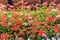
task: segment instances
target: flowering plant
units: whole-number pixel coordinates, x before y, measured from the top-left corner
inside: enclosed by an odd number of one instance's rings
[[[59,37],[55,35],[58,35],[56,34],[60,32],[60,11],[59,10],[57,11],[51,11],[53,10],[48,7],[45,9],[42,8],[43,6],[40,8],[40,7],[35,10],[37,11],[27,10],[24,8],[22,8],[24,9],[19,12],[13,10],[7,11],[9,10],[2,10],[2,12],[0,12],[0,39],[3,40],[8,40],[10,39],[13,40],[11,39],[16,40],[25,40],[29,39],[34,40],[40,40],[44,39],[48,37],[48,38],[55,37]],[[45,6],[47,6],[47,3],[43,3],[43,5],[46,4]]]

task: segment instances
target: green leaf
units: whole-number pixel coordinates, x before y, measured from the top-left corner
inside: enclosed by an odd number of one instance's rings
[[[12,15],[12,12],[11,11],[7,11],[7,15]]]
[[[24,39],[25,37],[25,40],[26,40],[30,37],[25,33],[24,37],[25,35]]]
[[[37,37],[38,40],[42,40],[42,37],[38,36]]]
[[[32,39],[30,40],[34,40],[36,39]]]
[[[42,14],[42,12],[38,10],[37,9],[38,14]]]
[[[51,17],[56,17],[57,13],[56,12],[52,12],[49,14],[53,16]]]
[[[35,12],[31,12],[30,15],[31,16],[36,16]]]
[[[48,7],[42,6],[42,9],[46,10]]]
[[[18,38],[15,38],[15,40],[18,40]]]
[[[6,40],[12,40],[10,38],[6,38]]]
[[[49,39],[50,37],[54,37],[55,35],[55,34],[52,28],[48,31],[47,37],[48,35]]]

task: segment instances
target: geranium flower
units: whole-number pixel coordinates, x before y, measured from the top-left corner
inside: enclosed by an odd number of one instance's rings
[[[55,33],[58,33],[59,31],[55,25],[53,28],[53,29]]]
[[[35,36],[36,35],[32,34],[31,33],[30,38],[35,38]]]
[[[1,15],[2,20],[0,21],[6,22],[6,20],[7,16],[4,14]]]
[[[40,0],[36,0],[40,3],[42,1]]]
[[[56,18],[60,18],[60,15],[57,15]]]
[[[56,3],[55,2],[51,2],[52,7],[53,6],[56,6]]]
[[[21,3],[24,3],[24,0],[20,0]]]
[[[48,25],[46,25],[46,28],[50,29],[50,26]]]
[[[27,19],[29,18],[29,15],[25,14],[27,15],[24,15],[24,18]]]
[[[58,19],[55,17],[54,20],[54,22]]]
[[[20,29],[20,26],[14,26],[9,29],[12,31],[16,31]]]
[[[16,31],[20,29],[20,26],[17,26],[12,28],[14,28],[15,31],[16,29]]]
[[[1,22],[1,25],[5,27],[8,27],[8,24],[4,22]]]
[[[24,5],[28,4],[28,2],[24,2]]]
[[[27,30],[27,34],[30,34],[32,32],[28,31]]]
[[[19,17],[19,14],[13,14],[14,19],[15,18]]]
[[[43,5],[44,6],[48,6],[48,2],[43,2],[42,6]]]
[[[7,37],[10,38],[12,38],[12,34],[8,34],[7,32]]]
[[[24,35],[23,31],[20,31],[19,33],[20,35]]]
[[[31,28],[32,30],[36,28],[34,26],[30,26],[30,30]]]
[[[20,19],[19,18],[16,22],[17,26],[18,25],[22,24],[22,20]]]
[[[17,39],[19,40],[23,40],[25,39],[21,37],[19,38]]]
[[[18,37],[19,35],[20,34],[14,33],[15,37]]]
[[[8,30],[14,31],[14,27],[12,27]]]
[[[13,7],[19,5],[17,4],[19,3],[14,3],[14,6],[10,6]]]
[[[60,24],[57,24],[58,27],[60,27]]]
[[[0,9],[1,9],[5,8],[5,4],[4,6],[1,2],[0,5]]]
[[[60,9],[60,4],[57,4],[57,8]]]
[[[16,27],[18,25],[16,23],[12,26]]]
[[[0,21],[6,22],[6,18],[2,18],[2,20]]]
[[[29,5],[25,7],[28,9],[31,9],[31,5]]]
[[[48,36],[44,33],[43,35],[42,33],[42,37],[46,37]]]
[[[37,25],[37,22],[35,22],[31,23],[35,26]]]
[[[2,12],[1,8],[0,11],[1,12]]]
[[[37,4],[33,7],[38,8],[39,4]]]
[[[9,19],[9,22],[12,23],[14,21],[11,19]]]
[[[45,19],[47,20],[45,21],[52,22],[55,20],[50,16],[49,16]]]
[[[38,33],[38,36],[45,36],[43,37],[47,36],[44,34],[46,34],[44,30],[40,30]]]
[[[36,33],[38,31],[35,29],[33,29],[30,31]]]
[[[1,39],[4,40],[6,39],[7,35],[5,34],[1,34]]]

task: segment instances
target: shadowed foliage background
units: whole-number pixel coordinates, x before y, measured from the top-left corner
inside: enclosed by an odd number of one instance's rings
[[[35,0],[25,0],[23,1],[28,1],[30,3],[37,3],[39,1]],[[5,4],[7,4],[7,0],[0,0],[0,2],[1,2]],[[14,0],[12,1],[17,3],[17,2],[21,0]],[[54,0],[45,0],[43,1],[47,1],[50,2]],[[57,4],[58,2],[59,4],[60,0],[57,0]]]

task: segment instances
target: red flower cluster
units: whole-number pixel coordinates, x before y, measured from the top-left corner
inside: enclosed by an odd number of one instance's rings
[[[55,20],[50,16],[49,16],[45,19],[47,20],[45,21],[52,22]]]
[[[38,33],[38,36],[44,36],[42,35],[46,34],[44,30],[40,30]]]
[[[16,21],[17,26],[18,25],[21,25],[22,23],[22,19],[21,21],[20,19]]]
[[[53,28],[53,29],[55,33],[58,33],[59,31],[55,25]]]

